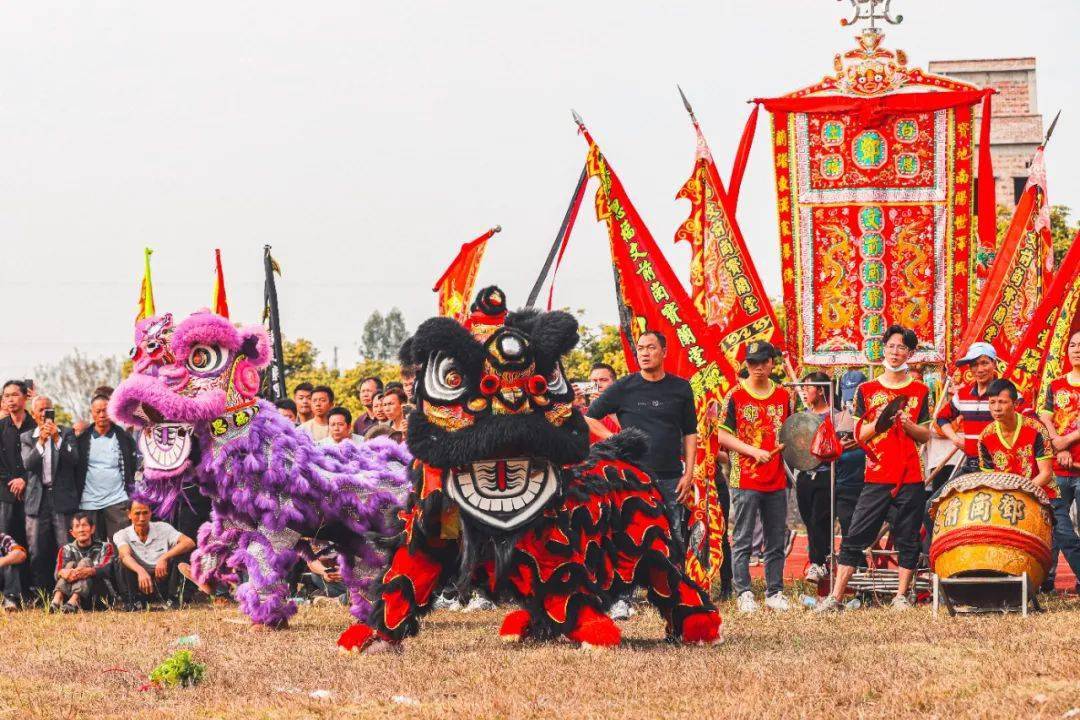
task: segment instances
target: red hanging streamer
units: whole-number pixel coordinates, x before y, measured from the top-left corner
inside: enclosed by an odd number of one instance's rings
[[[760,105],[755,103],[752,111],[748,119],[738,147],[734,162],[727,195],[729,200],[732,217],[737,210],[738,199],[742,181],[754,139]]]
[[[987,91],[983,96],[979,145],[979,158],[977,186],[978,200],[977,210],[979,239],[980,245],[985,249],[996,249],[996,189],[991,152],[990,127],[992,110],[991,105],[992,91]]]
[[[561,241],[560,247],[552,273],[547,304],[547,309],[552,311],[553,297],[553,293],[557,274],[571,234],[585,193],[586,183],[582,183],[578,191],[573,200],[566,228]]]

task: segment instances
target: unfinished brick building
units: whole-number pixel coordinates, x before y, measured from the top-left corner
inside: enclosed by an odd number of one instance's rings
[[[1026,182],[1028,175],[1027,165],[1044,136],[1043,119],[1037,108],[1036,75],[1036,59],[1032,57],[1016,58],[931,61],[928,67],[930,72],[951,77],[983,87],[992,87],[999,92],[994,96],[992,106],[991,147],[997,190],[997,202],[1012,209]]]

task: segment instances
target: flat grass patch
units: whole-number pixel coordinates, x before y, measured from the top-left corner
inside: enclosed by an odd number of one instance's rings
[[[303,607],[287,631],[252,630],[234,608],[193,607],[183,611],[60,615],[34,610],[0,616],[0,719],[12,718],[407,718],[752,718],[1060,717],[1080,704],[1080,602],[1053,600],[1047,612],[1032,616],[933,617],[925,607],[900,614],[887,609],[866,609],[821,619],[800,608],[784,615],[763,612],[747,617],[737,615],[731,603],[722,606],[726,643],[711,647],[678,647],[663,642],[663,623],[651,608],[640,606],[638,615],[623,624],[624,647],[609,651],[583,651],[567,643],[504,645],[496,636],[502,612],[434,613],[402,652],[371,656],[339,655],[333,642],[350,621],[344,608]],[[140,690],[150,670],[174,651],[177,638],[194,634],[202,639],[195,656],[208,667],[204,681],[194,689]]]

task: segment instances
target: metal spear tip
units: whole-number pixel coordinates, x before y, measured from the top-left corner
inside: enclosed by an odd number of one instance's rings
[[[692,120],[696,120],[696,118],[693,109],[680,85],[677,83],[677,88],[685,108]]]
[[[502,231],[501,225],[496,225],[493,229],[492,228],[493,232],[498,233]]]
[[[585,127],[582,117],[578,114],[576,110],[572,109],[571,111],[574,122],[581,128]]]
[[[1054,131],[1059,119],[1061,114],[1060,108],[1052,121],[1046,133],[1043,144],[1044,148],[1049,141]]]

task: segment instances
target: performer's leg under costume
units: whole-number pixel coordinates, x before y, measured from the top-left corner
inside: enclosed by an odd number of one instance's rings
[[[289,530],[274,531],[264,528],[251,532],[244,532],[240,539],[240,555],[249,580],[238,588],[237,597],[242,611],[258,624],[274,627],[283,627],[296,611],[296,605],[289,600],[288,584],[285,579],[300,557],[295,548],[300,539],[299,534]]]

